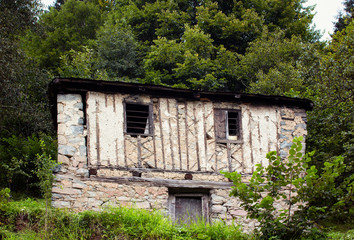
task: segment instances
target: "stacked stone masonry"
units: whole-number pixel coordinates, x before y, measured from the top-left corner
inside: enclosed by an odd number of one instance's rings
[[[222,219],[229,223],[234,220],[243,224],[246,230],[254,227],[256,223],[245,218],[246,213],[240,206],[240,202],[235,198],[229,197],[231,183],[220,174],[221,170],[242,172],[246,182],[257,163],[268,165],[265,156],[268,151],[275,150],[285,159],[294,137],[299,136],[306,136],[306,114],[304,109],[287,107],[254,105],[245,103],[239,104],[223,102],[215,103],[208,101],[178,101],[174,99],[122,94],[108,94],[93,92],[85,94],[57,94],[58,160],[61,164],[52,191],[52,203],[54,207],[69,208],[79,211],[90,209],[98,210],[108,205],[132,206],[145,209],[158,209],[169,215],[169,189],[174,188],[180,189],[198,187],[208,190],[209,220],[216,221]],[[146,136],[132,136],[125,133],[124,102],[131,102],[152,105],[153,132]],[[216,141],[214,125],[214,109],[233,109],[241,111],[241,137],[238,141],[222,142]],[[192,180],[185,180],[186,174],[191,174]],[[279,202],[279,207],[285,207],[285,202]]]

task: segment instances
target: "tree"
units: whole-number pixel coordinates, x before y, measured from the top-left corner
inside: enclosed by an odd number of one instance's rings
[[[252,42],[260,38],[266,28],[269,33],[283,31],[285,40],[295,36],[305,42],[314,41],[319,37],[309,26],[312,18],[311,7],[306,8],[302,6],[302,0],[269,0],[265,1],[253,0],[233,1],[215,0],[199,1],[201,0],[155,1],[136,0],[130,1],[90,0],[81,1],[68,0],[57,9],[53,8],[42,16],[38,24],[43,29],[41,34],[28,34],[25,42],[27,46],[27,53],[37,59],[41,65],[57,74],[56,70],[60,64],[59,57],[67,55],[70,50],[82,53],[84,45],[98,54],[98,68],[107,70],[110,79],[127,77],[132,81],[137,81],[201,89],[208,89],[241,90],[245,88],[238,77],[234,66],[238,60],[237,54],[243,55]],[[174,57],[167,57],[165,62],[155,54],[164,52],[163,55],[178,51],[183,55]],[[194,38],[193,42],[186,38]]]
[[[316,108],[309,115],[309,130],[310,137],[308,140],[309,146],[312,150],[316,150],[319,154],[317,161],[321,162],[325,159],[340,155],[345,156],[346,160],[349,164],[348,171],[353,168],[353,149],[354,151],[353,132],[354,127],[353,122],[353,110],[354,68],[354,22],[352,19],[347,27],[333,35],[333,39],[322,56],[319,74],[309,89],[308,96],[314,101]]]
[[[322,46],[319,44],[314,44],[303,41],[300,37],[294,36],[290,39],[286,37],[284,31],[269,32],[266,28],[260,38],[252,42],[244,55],[238,55],[240,60],[237,65],[238,71],[238,79],[242,82],[249,92],[254,93],[273,95],[277,95],[300,96],[299,92],[304,92],[311,83],[312,79],[316,76],[320,58],[318,51]]]
[[[341,31],[345,28],[354,17],[354,0],[346,0],[343,2],[344,6],[344,13],[339,13],[338,17],[337,18],[337,22],[334,23],[334,33]]]
[[[105,70],[98,69],[97,63],[98,61],[95,52],[87,47],[84,47],[83,51],[79,52],[74,50],[71,50],[66,54],[60,57],[60,66],[57,71],[60,77],[68,77],[85,78],[89,79],[108,80],[108,76]]]
[[[20,34],[29,29],[36,31],[35,23],[40,13],[40,6],[37,0],[31,0],[9,1],[0,1],[0,37],[0,82],[1,86],[0,91],[0,137],[9,137],[13,134],[17,135],[22,134],[29,137],[33,132],[40,130],[48,132],[51,131],[50,114],[46,111],[47,103],[46,90],[47,76],[45,72],[37,68],[27,57],[20,48],[19,40]]]
[[[52,8],[41,16],[38,24],[40,28],[40,32],[29,31],[23,41],[23,47],[28,55],[34,58],[41,67],[54,71],[59,67],[59,57],[67,53],[72,49],[76,51],[82,50],[84,46],[90,46],[90,40],[94,40],[96,37],[96,31],[103,23],[103,17],[98,4],[85,1],[69,0],[62,4],[60,9]]]
[[[139,66],[139,59],[141,62],[139,51],[139,44],[136,40],[134,35],[131,30],[127,27],[121,26],[118,24],[113,24],[110,22],[108,20],[98,33],[97,42],[98,68],[107,71],[110,78],[123,78],[121,77],[136,78],[137,76],[141,76],[141,66]]]
[[[256,219],[259,223],[259,228],[255,229],[256,234],[259,239],[327,239],[324,234],[314,227],[314,223],[320,219],[329,215],[334,214],[351,219],[353,207],[354,174],[345,178],[344,180],[340,179],[347,166],[343,161],[343,157],[339,157],[325,162],[321,172],[314,166],[309,166],[313,152],[304,155],[302,152],[302,137],[294,138],[287,159],[283,159],[274,151],[268,153],[266,157],[269,165],[265,167],[260,164],[256,164],[256,169],[247,183],[242,179],[242,174],[235,172],[222,172],[226,177],[233,181],[234,185],[230,194],[240,199],[242,207],[248,212],[247,216],[252,219]],[[288,204],[280,210],[279,207],[281,201],[285,201]],[[337,180],[341,180],[339,184]]]
[[[227,50],[222,45],[218,48],[213,45],[213,41],[209,34],[205,34],[196,24],[193,28],[186,25],[186,30],[180,41],[172,40],[168,40],[164,37],[154,41],[155,45],[151,49],[144,61],[144,68],[146,73],[145,82],[187,88],[203,90],[209,89],[210,90],[225,88],[226,78],[233,74],[233,69],[236,62],[235,54]]]

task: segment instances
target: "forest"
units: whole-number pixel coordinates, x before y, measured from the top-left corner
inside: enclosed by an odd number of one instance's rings
[[[314,14],[314,7],[304,7],[304,0],[79,0],[58,0],[48,9],[44,9],[39,0],[0,0],[0,201],[7,201],[4,189],[10,189],[12,198],[27,196],[34,197],[46,197],[44,178],[41,172],[45,167],[46,159],[56,159],[56,134],[50,110],[51,108],[47,94],[49,82],[55,77],[91,79],[151,84],[182,88],[210,91],[239,92],[311,99],[314,104],[313,110],[308,112],[306,150],[312,156],[309,165],[316,166],[318,185],[314,187],[315,194],[306,200],[321,210],[316,219],[350,222],[354,218],[353,169],[354,142],[353,138],[354,124],[353,83],[354,77],[354,0],[343,0],[344,10],[333,24],[335,30],[329,41],[321,41],[321,33],[311,25]]]

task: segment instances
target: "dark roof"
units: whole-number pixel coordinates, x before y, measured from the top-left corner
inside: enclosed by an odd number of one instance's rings
[[[105,81],[69,78],[56,78],[49,84],[49,93],[50,99],[55,109],[56,95],[62,93],[78,93],[83,94],[89,91],[108,93],[118,93],[139,94],[150,95],[156,97],[174,98],[184,100],[208,100],[222,102],[252,103],[258,105],[274,105],[296,107],[302,108],[310,111],[313,107],[313,102],[307,99],[293,98],[281,96],[275,96],[255,94],[250,94],[230,92],[211,92],[174,88],[155,85],[120,82],[116,81]]]

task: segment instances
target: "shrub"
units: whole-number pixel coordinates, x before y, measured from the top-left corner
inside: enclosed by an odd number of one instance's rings
[[[40,181],[34,171],[37,167],[38,159],[36,155],[46,153],[52,157],[52,159],[56,159],[56,142],[50,135],[40,134],[38,136],[34,135],[28,137],[16,136],[14,135],[8,138],[0,138],[0,180],[0,187],[7,187],[14,191],[26,192],[39,196],[39,183]],[[44,144],[44,149],[41,145],[42,141]]]
[[[314,165],[308,168],[308,164],[311,160],[310,156],[314,153],[303,155],[301,142],[304,138],[300,137],[293,140],[293,144],[290,149],[288,159],[284,160],[279,157],[275,151],[268,153],[266,157],[269,161],[269,165],[264,167],[260,164],[256,164],[256,169],[248,184],[242,182],[242,174],[235,172],[223,172],[224,175],[233,181],[234,185],[230,195],[237,197],[242,201],[242,205],[247,212],[249,218],[258,220],[260,224],[257,234],[260,239],[298,239],[302,237],[309,239],[321,239],[326,236],[318,230],[314,228],[314,224],[319,218],[327,215],[326,210],[331,209],[337,211],[342,211],[351,207],[346,206],[353,206],[353,175],[349,177],[343,182],[341,186],[336,186],[336,179],[341,176],[345,168],[342,157],[337,157],[334,161],[326,162],[321,175],[318,175],[318,171]],[[321,205],[315,205],[311,203],[318,202],[318,198],[326,199],[326,196],[332,200],[335,196],[336,202],[329,202],[323,201]],[[278,210],[275,206],[277,201],[282,201],[287,203],[287,209]]]

